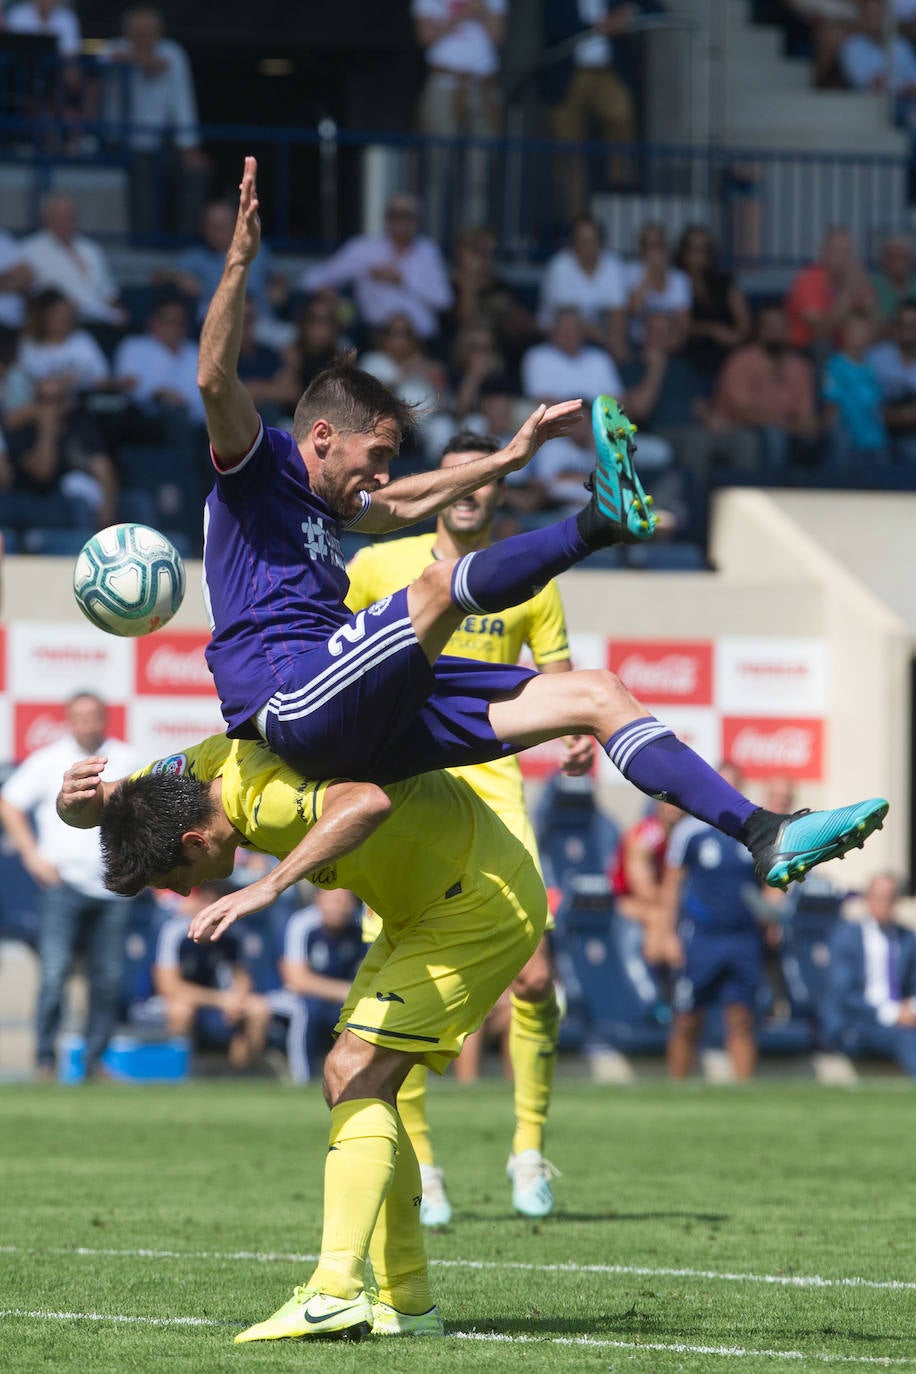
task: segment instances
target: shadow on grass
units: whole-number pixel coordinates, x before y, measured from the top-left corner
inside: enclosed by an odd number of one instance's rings
[[[731,1219],[730,1214],[721,1214],[685,1211],[658,1211],[629,1213],[617,1211],[600,1211],[577,1212],[568,1210],[560,1206],[547,1218],[525,1218],[512,1209],[499,1214],[475,1212],[461,1208],[459,1218],[460,1222],[479,1222],[491,1224],[495,1221],[515,1220],[576,1222],[580,1223],[643,1222],[666,1220],[681,1220],[704,1224],[715,1225],[728,1223]]]

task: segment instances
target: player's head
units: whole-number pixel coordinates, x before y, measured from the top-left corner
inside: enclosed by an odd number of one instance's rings
[[[420,223],[420,204],[415,196],[399,192],[391,195],[386,205],[385,218],[385,229],[391,240],[399,247],[407,247],[418,234]]]
[[[389,465],[398,452],[403,436],[415,426],[414,409],[376,378],[355,365],[352,354],[342,354],[314,378],[298,402],[291,432],[304,457],[313,489],[339,517],[348,518],[360,509],[360,492],[377,490],[389,480]]]
[[[125,12],[122,22],[122,30],[125,37],[136,50],[146,53],[151,51],[164,35],[164,22],[160,11],[153,6],[138,5],[132,7]]]
[[[500,497],[502,482],[494,481],[461,498],[441,511],[438,518],[440,524],[454,537],[479,536],[489,532]],[[495,437],[466,430],[455,434],[446,444],[439,466],[443,468],[450,468],[496,452],[501,446]]]
[[[322,927],[327,931],[336,933],[344,931],[354,920],[360,900],[350,891],[342,888],[326,889],[315,889],[313,902],[320,915]]]
[[[226,253],[232,240],[236,217],[236,209],[224,201],[213,201],[206,206],[201,217],[201,236],[206,244],[211,250],[220,254]]]
[[[870,916],[880,924],[884,924],[894,920],[896,903],[900,894],[900,883],[896,875],[888,872],[876,874],[871,878],[865,892],[865,906]]]
[[[81,749],[88,754],[94,754],[100,749],[107,735],[107,713],[105,704],[96,693],[88,691],[82,691],[73,695],[66,704],[66,719],[69,730]]]
[[[132,897],[148,886],[167,888],[185,895],[201,883],[227,878],[234,866],[234,847],[216,843],[214,832],[217,809],[208,783],[187,776],[156,774],[125,781],[109,796],[103,811],[100,830],[105,884],[112,891]]]

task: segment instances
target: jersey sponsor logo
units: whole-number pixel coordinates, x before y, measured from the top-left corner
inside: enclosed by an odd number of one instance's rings
[[[381,616],[390,604],[392,599],[392,595],[387,595],[376,601],[368,607],[368,614],[372,616]]]
[[[391,1003],[396,1002],[403,1005],[405,1004],[405,999],[395,992],[382,993],[377,991],[376,996],[377,1000],[384,1003]]]
[[[708,869],[717,867],[721,864],[722,858],[721,848],[718,841],[712,837],[702,840],[698,850],[698,861],[701,867]]]
[[[308,874],[308,880],[315,886],[336,886],[337,872],[336,865],[331,865],[317,869]]]
[[[505,621],[497,617],[492,618],[488,617],[467,616],[462,624],[461,631],[468,634],[481,635],[485,634],[500,637],[505,634]]]
[[[321,516],[311,516],[301,522],[301,529],[305,539],[305,551],[310,558],[316,561],[327,562],[342,570],[346,566],[339,540],[337,534],[328,527]]]
[[[150,771],[152,775],[183,776],[188,769],[188,756],[183,753],[171,755],[154,763]]]

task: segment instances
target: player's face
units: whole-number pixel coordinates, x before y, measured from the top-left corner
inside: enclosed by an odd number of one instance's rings
[[[231,875],[235,862],[234,852],[225,852],[207,845],[185,843],[184,850],[188,863],[176,866],[164,874],[154,876],[150,885],[156,888],[172,891],[187,897],[192,890],[204,883],[224,880]]]
[[[490,483],[465,496],[444,509],[440,514],[444,527],[453,535],[479,534],[488,529],[492,523],[495,509],[499,501],[500,488],[498,483]],[[476,452],[449,454],[444,457],[440,465],[443,469],[452,468],[486,455]]]
[[[382,418],[371,432],[359,433],[334,431],[323,463],[320,495],[335,513],[346,519],[359,511],[360,493],[377,491],[388,483],[390,463],[397,455],[400,445],[400,431],[396,421],[390,418]]]

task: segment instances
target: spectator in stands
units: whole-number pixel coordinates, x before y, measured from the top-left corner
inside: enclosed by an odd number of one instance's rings
[[[0,792],[0,821],[25,868],[41,890],[39,950],[41,977],[36,1019],[38,1077],[50,1079],[54,1076],[66,980],[78,948],[85,952],[89,984],[89,999],[85,1062],[88,1077],[104,1076],[101,1060],[113,1031],[120,992],[128,903],[104,888],[98,833],[66,826],[56,815],[56,798],[62,773],[74,756],[105,755],[113,777],[126,775],[138,764],[132,750],[108,733],[106,706],[94,692],[79,692],[66,704],[66,732],[55,742],[32,753],[9,778]]]
[[[862,91],[889,91],[896,96],[897,122],[913,127],[916,120],[916,54],[907,39],[896,33],[891,38],[889,58],[885,29],[885,13],[884,0],[859,0],[860,15],[856,30],[842,42],[838,59],[841,72],[849,88]]]
[[[884,420],[890,435],[892,454],[899,461],[916,464],[916,298],[904,300],[897,313],[892,337],[880,342],[869,351],[867,360],[878,381],[884,408]]]
[[[663,962],[665,955],[665,941],[661,938],[662,924],[661,901],[665,856],[673,827],[684,817],[684,812],[670,803],[660,801],[653,804],[650,813],[623,832],[608,870],[608,883],[615,900],[615,909],[624,917],[642,927],[641,945],[644,957],[648,963]]]
[[[333,292],[322,292],[306,305],[299,321],[296,338],[284,353],[284,370],[281,381],[283,390],[282,402],[292,414],[301,395],[316,375],[330,364],[336,355],[350,347],[350,340],[343,335],[337,299]]]
[[[491,330],[508,367],[516,370],[524,349],[541,338],[541,332],[532,313],[509,284],[500,277],[495,267],[496,236],[489,227],[464,230],[456,239],[451,280],[454,303],[446,318],[447,333],[456,333],[462,329],[485,322]]]
[[[749,1079],[755,1072],[757,1054],[754,1015],[762,974],[763,947],[753,908],[747,900],[747,890],[755,886],[753,863],[739,842],[715,831],[710,825],[687,817],[671,833],[666,854],[660,932],[668,962],[674,971],[673,1018],[667,1051],[669,1076],[684,1079],[692,1072],[707,1008],[718,1003],[722,1004],[726,1047],[736,1079]],[[738,787],[742,784],[738,769],[725,763],[719,771]]]
[[[815,458],[820,429],[817,407],[816,380],[812,363],[788,343],[786,315],[780,306],[765,306],[758,315],[754,340],[733,352],[723,365],[710,407],[699,406],[709,432],[718,436],[730,467],[749,472],[762,462],[765,471],[780,470],[790,461],[809,465]]]
[[[419,440],[425,459],[431,462],[437,459],[443,443],[453,431],[454,425],[450,412],[451,397],[447,394],[448,380],[443,365],[428,355],[407,314],[396,314],[377,332],[375,347],[360,357],[359,366],[380,380],[402,399],[417,408]]]
[[[298,998],[305,1015],[291,1018],[287,1053],[290,1075],[295,1083],[320,1077],[324,1059],[334,1043],[334,1031],[342,1005],[367,947],[362,938],[361,903],[346,889],[315,889],[310,904],[290,917],[286,927],[281,971],[284,987]]]
[[[199,229],[201,242],[181,253],[173,271],[165,270],[157,273],[157,280],[173,283],[181,293],[196,302],[197,321],[202,321],[221,277],[236,221],[236,207],[224,201],[213,201],[206,206],[200,219]],[[281,299],[286,283],[274,270],[269,247],[264,243],[250,266],[246,289],[248,298],[253,301],[263,316],[272,316],[274,300]]]
[[[131,221],[134,234],[147,235],[170,228],[188,239],[196,230],[209,179],[209,160],[201,147],[193,76],[186,52],[179,44],[165,37],[162,14],[154,6],[142,5],[129,8],[123,16],[122,35],[105,45],[101,56],[117,68],[106,83],[106,120],[117,128],[125,124],[124,139],[131,152]],[[171,207],[175,214],[170,222],[168,212]]]
[[[785,303],[785,309],[788,322],[788,343],[795,348],[811,348],[824,353],[832,342],[838,342],[840,326],[852,309],[865,309],[873,313],[876,307],[874,290],[858,257],[850,230],[840,227],[829,229],[823,240],[818,261],[801,271],[792,282]]]
[[[32,383],[51,377],[60,379],[74,394],[102,386],[108,382],[110,375],[108,360],[95,338],[85,329],[77,328],[77,314],[73,302],[58,289],[48,288],[39,292],[30,302],[27,327],[24,332],[19,352],[19,364]]]
[[[157,303],[151,314],[144,334],[129,336],[121,342],[115,355],[114,370],[130,396],[146,411],[171,410],[186,418],[191,423],[204,423],[204,413],[197,382],[198,345],[189,336],[188,305],[181,297],[167,297]]]
[[[26,313],[26,297],[32,285],[32,273],[21,246],[6,230],[0,228],[0,328],[17,330],[23,326]]]
[[[118,289],[104,253],[94,241],[78,233],[78,210],[75,202],[67,195],[52,192],[42,201],[41,216],[43,228],[21,242],[23,255],[33,275],[35,289],[55,288],[72,301],[84,322],[119,325],[126,322],[128,316],[118,301]]]
[[[240,379],[251,394],[256,406],[266,416],[268,423],[276,423],[281,416],[288,389],[286,382],[286,368],[281,354],[267,344],[257,341],[258,308],[250,297],[246,300],[237,372]]]
[[[787,11],[790,22],[790,53],[793,28],[799,28],[808,40],[814,61],[814,85],[820,88],[840,85],[840,76],[837,61],[840,48],[859,12],[856,0],[782,0],[782,9]]]
[[[571,395],[581,396],[589,403],[602,394],[619,395],[622,389],[618,371],[607,350],[586,344],[586,327],[579,310],[573,307],[561,307],[555,314],[548,340],[527,350],[521,364],[522,388],[525,395],[539,401],[554,402]]]
[[[10,32],[55,38],[61,66],[59,82],[49,112],[55,113],[59,101],[66,118],[74,120],[91,117],[94,112],[93,88],[86,82],[78,61],[82,47],[82,38],[79,21],[74,9],[60,0],[25,0],[12,5],[4,17],[5,25]],[[80,143],[76,141],[70,145],[72,151],[80,150]]]
[[[825,403],[825,418],[829,434],[828,461],[834,466],[862,463],[868,468],[875,464],[887,461],[889,454],[889,437],[884,420],[881,387],[867,356],[873,337],[872,317],[866,310],[852,310],[844,323],[841,348],[827,359],[822,382],[822,396]]]
[[[823,1027],[828,1043],[850,1055],[878,1055],[893,1058],[910,1077],[916,1077],[916,935],[895,920],[895,910],[901,888],[895,876],[885,873],[873,876],[865,892],[865,915],[862,922],[839,920],[831,936],[829,972]]]
[[[427,339],[436,336],[440,330],[439,314],[450,307],[453,299],[446,268],[440,249],[433,240],[420,234],[420,209],[415,197],[398,192],[387,201],[384,233],[359,235],[346,242],[327,262],[306,270],[301,279],[303,290],[313,293],[352,284],[360,319],[366,325],[376,328],[383,326],[395,314],[406,315],[420,338]]]
[[[614,68],[614,39],[625,31],[638,9],[637,5],[616,0],[545,0],[544,36],[549,47],[567,44],[579,35],[568,60],[556,64],[549,73],[545,94],[551,106],[551,121],[554,138],[574,145],[596,138],[612,144],[632,145],[636,135],[636,113],[630,88]],[[557,160],[558,202],[569,217],[586,211],[590,180],[584,158],[570,150]],[[632,178],[631,159],[617,155],[610,162],[611,179],[618,183]]]
[[[910,240],[906,235],[895,235],[884,240],[881,246],[880,270],[872,275],[871,279],[876,298],[877,312],[886,330],[893,324],[904,301],[916,299],[916,272]]]
[[[253,991],[251,979],[242,962],[238,938],[234,931],[226,932],[217,943],[192,941],[188,935],[188,923],[198,912],[233,889],[223,882],[207,882],[194,889],[181,903],[175,915],[163,923],[158,936],[152,971],[153,988],[162,1001],[166,1024],[169,1034],[193,1037],[196,1049],[227,1049],[230,1067],[241,1072],[255,1065],[264,1052],[273,1011],[267,998]]]
[[[628,343],[637,346],[644,337],[646,317],[651,314],[665,313],[671,317],[671,344],[673,352],[681,349],[687,339],[691,321],[692,295],[690,279],[684,271],[671,265],[668,241],[664,226],[656,221],[643,224],[639,237],[639,260],[625,265],[626,309],[628,320]]]
[[[548,330],[557,310],[560,306],[572,306],[578,309],[584,321],[589,342],[608,348],[614,357],[623,358],[627,354],[625,302],[627,294],[623,261],[617,254],[604,248],[604,228],[590,215],[580,215],[572,224],[569,246],[553,256],[547,264],[541,285],[539,321]]]
[[[715,241],[709,228],[700,224],[690,224],[683,230],[674,263],[689,277],[692,298],[687,338],[684,349],[688,361],[702,374],[711,378],[717,372],[730,352],[748,339],[751,323],[750,311],[744,294],[732,275],[718,266]]]
[[[475,324],[470,324],[459,331],[453,347],[452,387],[454,398],[452,409],[456,421],[463,423],[469,415],[478,414],[480,410],[482,389],[487,381],[502,376],[505,371],[505,361],[499,350],[492,330],[484,320]]]
[[[411,0],[417,38],[426,58],[426,76],[419,109],[419,123],[422,133],[438,137],[488,139],[498,135],[501,119],[501,100],[498,77],[500,63],[499,52],[505,37],[507,0],[463,0],[458,5],[451,0]],[[480,222],[486,211],[487,166],[481,148],[455,149],[434,145],[427,152],[425,188],[438,234],[444,229],[444,200],[450,185],[457,189],[460,219],[467,223]],[[455,151],[464,164],[464,178],[454,164]]]

